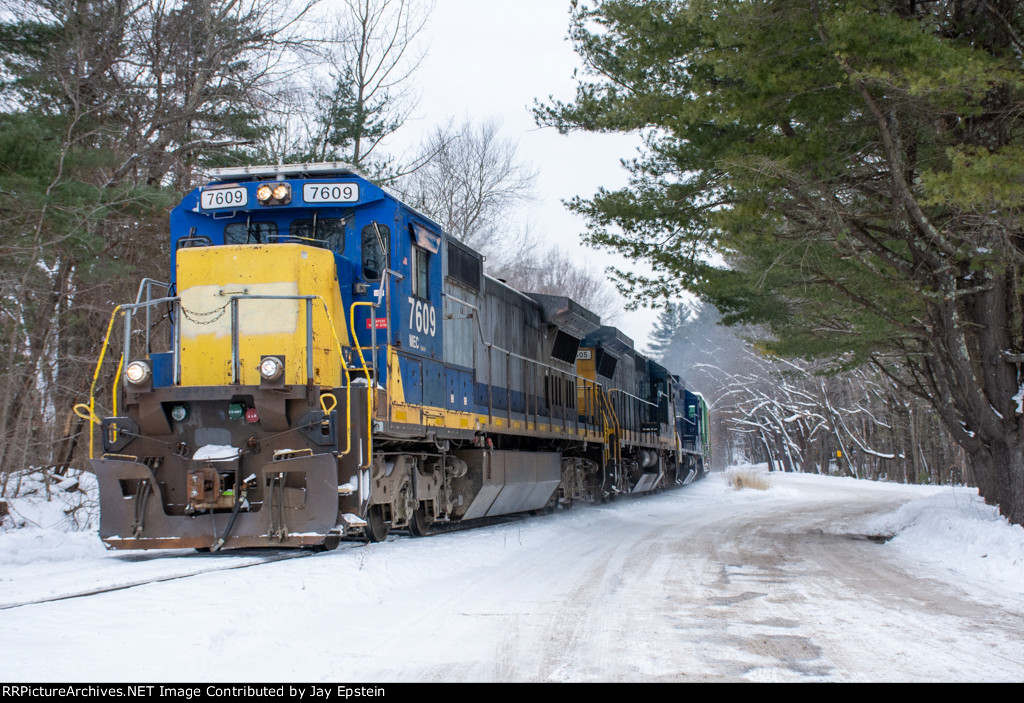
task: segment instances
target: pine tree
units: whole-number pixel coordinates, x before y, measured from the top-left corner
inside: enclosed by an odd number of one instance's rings
[[[775,335],[769,350],[782,355],[824,358],[845,369],[868,363],[929,403],[967,455],[982,494],[1014,522],[1024,522],[1024,417],[1016,403],[1024,354],[1024,80],[1024,5],[1014,0],[885,0],[870,3],[857,0],[609,0],[575,8],[571,34],[589,72],[571,103],[552,102],[535,110],[539,122],[564,130],[643,131],[645,152],[627,164],[632,176],[629,187],[572,200],[571,207],[589,219],[588,241],[648,261],[656,273],[654,280],[619,271],[619,285],[642,298],[664,297],[685,288],[714,303],[729,322],[766,323]]]
[[[10,471],[32,465],[66,468],[82,425],[69,415],[72,404],[88,399],[91,376],[113,300],[134,299],[139,270],[167,281],[166,212],[179,193],[193,185],[195,170],[259,135],[258,103],[273,92],[273,62],[287,38],[280,31],[286,13],[304,10],[285,2],[238,3],[231,0],[185,0],[173,3],[111,0],[25,0],[7,5],[0,21],[0,363],[6,371],[0,382],[0,484]],[[101,388],[100,401],[111,396]]]
[[[404,124],[416,103],[411,77],[423,57],[416,50],[416,38],[425,25],[429,10],[408,0],[343,0],[333,21],[336,28],[329,53],[329,80],[314,89],[315,102],[307,107],[315,116],[306,140],[299,148],[298,160],[344,161],[371,173],[378,180],[390,180],[400,176],[390,158],[381,155],[378,149],[382,142]]]
[[[650,342],[648,349],[651,356],[665,365],[669,351],[677,337],[682,320],[681,315],[684,308],[679,304],[669,302],[662,309],[655,324],[654,328],[650,334]]]

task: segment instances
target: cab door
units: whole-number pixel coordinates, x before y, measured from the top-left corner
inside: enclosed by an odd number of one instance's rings
[[[384,382],[386,378],[386,348],[389,338],[389,330],[396,329],[388,314],[389,294],[385,289],[388,278],[387,270],[391,268],[391,253],[393,246],[393,224],[389,226],[379,213],[367,213],[366,219],[361,218],[356,224],[359,240],[359,255],[353,287],[353,302],[360,303],[353,310],[353,327],[364,352],[364,358],[375,371],[380,381]],[[376,357],[368,356],[367,352],[375,343],[377,351]]]

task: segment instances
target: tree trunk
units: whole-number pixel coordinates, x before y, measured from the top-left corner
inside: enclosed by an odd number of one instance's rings
[[[977,483],[980,493],[988,504],[998,506],[1002,515],[1014,524],[1024,524],[1024,438],[1017,434],[1002,439],[984,443],[980,450],[967,454],[968,461]]]

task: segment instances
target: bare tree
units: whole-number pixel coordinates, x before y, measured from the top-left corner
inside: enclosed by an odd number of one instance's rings
[[[500,122],[493,119],[478,123],[467,120],[457,128],[450,126],[436,128],[422,146],[420,158],[426,163],[400,182],[399,186],[414,205],[437,221],[447,233],[488,256],[490,273],[521,291],[569,296],[610,322],[622,307],[617,297],[601,276],[590,271],[560,249],[541,246],[530,223],[517,214],[517,210],[531,201],[536,172],[519,157],[517,141],[500,136]]]
[[[432,217],[450,234],[471,247],[488,254],[530,240],[528,229],[525,233],[515,215],[515,209],[529,201],[532,196],[536,172],[519,158],[517,142],[500,136],[500,123],[494,119],[480,123],[464,122],[457,130],[450,127],[437,128],[427,139],[421,150],[423,156],[430,160],[400,184],[414,205]]]
[[[426,24],[432,5],[404,0],[342,0],[342,5],[329,23],[335,28],[327,43],[328,78],[314,80],[313,90],[312,121],[306,125],[308,137],[303,156],[311,160],[340,160],[387,175],[391,163],[377,151],[382,142],[403,125],[418,101],[410,78],[425,54],[417,49],[416,39]]]
[[[604,324],[611,324],[618,318],[622,309],[621,301],[599,273],[592,272],[567,253],[557,248],[534,250],[524,255],[504,258],[493,267],[491,273],[498,278],[504,280],[513,287],[525,292],[567,296],[601,317]]]
[[[659,360],[670,368],[681,371],[688,386],[705,393],[713,408],[716,463],[728,462],[735,453],[751,461],[766,462],[776,470],[842,474],[853,477],[911,482],[947,483],[964,481],[964,458],[934,413],[928,412],[926,403],[869,366],[826,375],[826,364],[786,360],[765,353],[756,340],[763,337],[763,329],[722,327],[720,317],[711,305],[679,305],[663,316],[653,336],[659,343]]]
[[[172,172],[174,184],[182,191],[193,185],[192,165],[211,160],[222,162],[225,153],[256,144],[266,129],[263,114],[281,100],[280,89],[297,69],[296,51],[307,56],[304,19],[318,0],[301,0],[297,4],[280,0],[151,0],[146,10],[135,15],[130,31],[129,58],[121,72],[128,97],[126,140],[133,155],[119,168],[116,177],[139,168],[148,183],[160,183],[166,172]]]

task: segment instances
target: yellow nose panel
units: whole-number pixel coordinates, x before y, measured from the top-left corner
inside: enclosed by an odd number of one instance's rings
[[[232,332],[237,328],[239,384],[255,385],[260,383],[258,368],[262,355],[284,356],[286,364],[285,383],[304,385],[307,381],[307,356],[312,359],[314,384],[335,387],[342,385],[342,362],[337,345],[348,346],[346,324],[333,254],[327,250],[296,244],[270,244],[184,248],[177,253],[177,284],[181,303],[180,326],[181,384],[187,386],[226,385],[232,383]],[[307,306],[298,296],[320,296],[312,302],[312,354],[307,354]],[[237,297],[237,321],[232,318],[231,298]]]

